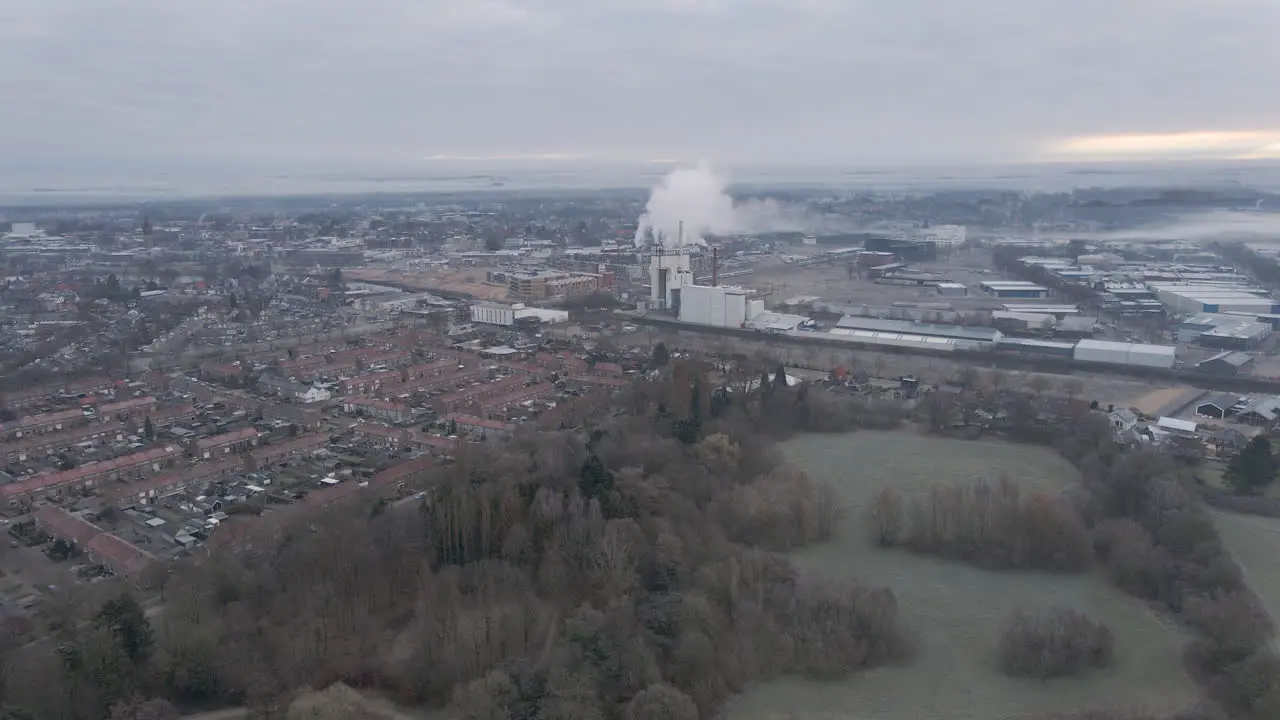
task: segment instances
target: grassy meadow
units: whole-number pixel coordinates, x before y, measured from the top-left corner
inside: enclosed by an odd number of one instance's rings
[[[934,483],[963,483],[1006,476],[1028,489],[1059,489],[1074,479],[1075,469],[1049,449],[990,441],[971,442],[922,436],[909,432],[863,432],[841,435],[806,435],[782,446],[788,462],[837,487],[847,510],[838,538],[794,555],[805,571],[854,578],[867,585],[886,586],[896,594],[905,624],[916,636],[917,654],[908,664],[861,673],[846,681],[826,683],[791,677],[763,684],[732,700],[725,713],[729,720],[772,720],[776,718],[866,720],[1002,720],[1084,708],[1113,707],[1173,708],[1184,705],[1197,694],[1180,661],[1185,635],[1137,602],[1113,589],[1096,573],[1073,576],[1036,573],[995,573],[953,562],[877,548],[868,541],[862,509],[879,488],[890,485],[907,494],[926,491]],[[1074,678],[1043,681],[1007,679],[996,666],[995,647],[1003,617],[1017,608],[1036,610],[1056,605],[1070,606],[1109,626],[1115,635],[1116,658],[1112,667]]]
[[[1280,519],[1214,510],[1213,515],[1219,533],[1227,548],[1245,573],[1246,583],[1259,597],[1273,620],[1280,621],[1280,565],[1275,561],[1277,551],[1280,547]]]

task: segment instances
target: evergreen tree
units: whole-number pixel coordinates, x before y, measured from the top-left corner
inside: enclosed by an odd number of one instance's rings
[[[660,342],[654,347],[651,358],[651,367],[658,368],[666,366],[669,362],[670,356],[668,349],[664,342]]]
[[[598,456],[593,453],[585,461],[580,472],[579,487],[585,497],[592,498],[601,498],[613,489],[614,479],[612,472],[606,467]]]
[[[1277,472],[1277,464],[1271,450],[1270,444],[1266,437],[1261,435],[1252,439],[1244,449],[1231,460],[1224,475],[1225,482],[1238,494],[1243,495],[1254,493],[1274,482]]]
[[[773,383],[776,388],[781,389],[787,389],[787,380],[784,365],[779,364],[776,369],[773,378]]]
[[[143,610],[131,593],[126,592],[104,604],[95,618],[95,623],[98,627],[110,630],[119,642],[122,649],[129,659],[136,664],[144,662],[150,655],[154,642],[151,626]]]

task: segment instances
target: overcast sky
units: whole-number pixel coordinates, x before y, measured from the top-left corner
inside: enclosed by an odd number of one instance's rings
[[[1193,145],[1226,155],[1280,154],[1280,0],[195,0],[0,0],[0,162],[73,169],[127,158],[134,164],[353,167],[428,166],[445,158],[577,157],[618,162],[705,158],[721,164],[1020,161],[1080,153],[1170,154]],[[1194,136],[1072,139],[1080,136],[1194,133]]]

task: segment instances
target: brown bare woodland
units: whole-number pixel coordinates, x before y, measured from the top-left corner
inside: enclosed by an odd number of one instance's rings
[[[823,425],[818,406],[843,408],[840,400],[799,389],[772,388],[736,402],[707,397],[694,379],[692,402],[688,384],[625,400],[634,411],[582,432],[544,432],[469,447],[435,477],[426,502],[387,506],[362,501],[323,510],[265,514],[244,527],[219,529],[239,539],[175,569],[163,590],[163,609],[145,624],[145,651],[127,652],[139,639],[92,623],[66,625],[57,639],[8,657],[5,703],[36,719],[99,720],[126,697],[163,697],[180,706],[242,704],[266,716],[281,716],[299,690],[341,682],[354,688],[380,690],[404,705],[453,705],[465,719],[603,720],[609,718],[692,720],[712,716],[726,698],[756,680],[790,672],[830,678],[894,660],[906,651],[893,597],[886,591],[805,578],[778,551],[828,538],[840,510],[828,488],[779,465],[766,439],[751,429],[759,416],[803,418],[805,423]],[[841,410],[833,423],[845,429],[859,410]]]
[[[1113,442],[1104,416],[1087,416],[1060,442],[1059,451],[1081,469],[1083,482],[1078,501],[1087,522],[1094,526],[1096,552],[1114,583],[1124,591],[1161,606],[1187,624],[1197,634],[1186,655],[1193,675],[1226,716],[1235,720],[1268,720],[1280,716],[1280,661],[1270,647],[1273,629],[1224,546],[1186,471],[1169,458],[1146,450],[1123,452]]]
[[[1111,662],[1114,649],[1113,634],[1105,626],[1093,622],[1083,614],[1068,608],[1057,608],[1042,614],[1015,611],[1004,621],[998,646],[1001,669],[1009,676],[1042,679],[1078,674],[1089,668],[1103,667]]]
[[[935,486],[925,497],[913,497],[908,503],[893,489],[883,489],[874,497],[867,510],[873,541],[885,546],[901,546],[914,552],[961,560],[987,569],[1036,570],[1079,572],[1086,568],[1093,554],[1088,531],[1070,502],[1048,493],[1022,494],[1015,484],[1003,479],[995,487],[982,481],[969,486]]]

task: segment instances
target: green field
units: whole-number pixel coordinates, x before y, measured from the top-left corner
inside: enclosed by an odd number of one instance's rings
[[[786,717],[855,720],[1001,720],[1083,708],[1113,707],[1174,708],[1187,703],[1197,694],[1180,661],[1185,636],[1144,607],[1108,586],[1100,577],[988,572],[967,565],[872,547],[863,528],[862,505],[880,488],[890,484],[905,493],[921,491],[936,483],[962,483],[1005,475],[1029,488],[1059,488],[1074,479],[1075,469],[1048,449],[995,442],[970,442],[921,436],[905,432],[862,432],[844,435],[809,435],[788,442],[782,448],[789,462],[838,487],[849,510],[838,539],[795,555],[803,569],[890,588],[898,598],[905,625],[917,636],[917,656],[905,666],[874,670],[841,682],[825,683],[788,678],[760,685],[732,701],[726,713],[730,720],[760,720]],[[994,648],[1003,617],[1016,608],[1034,609],[1066,604],[1111,627],[1116,639],[1115,666],[1076,678],[1042,682],[1008,679],[995,667]]]
[[[1236,561],[1242,568],[1246,577],[1246,584],[1258,595],[1273,620],[1280,621],[1280,566],[1275,559],[1280,546],[1280,519],[1214,510],[1213,516],[1221,538]]]

